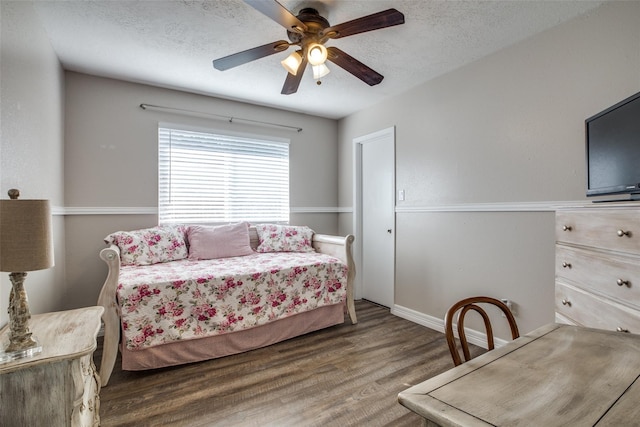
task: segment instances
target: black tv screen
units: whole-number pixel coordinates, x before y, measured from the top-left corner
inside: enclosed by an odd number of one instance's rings
[[[640,92],[585,120],[587,161],[587,196],[597,196],[617,194],[631,194],[630,200],[640,198]]]

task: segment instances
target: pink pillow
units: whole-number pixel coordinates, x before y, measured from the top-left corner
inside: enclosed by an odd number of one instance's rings
[[[312,242],[314,231],[310,228],[306,226],[294,226],[270,224],[260,224],[255,226],[259,239],[259,245],[256,251],[261,253],[268,252],[315,252],[312,246]]]
[[[196,225],[190,226],[187,232],[187,237],[190,245],[188,258],[194,260],[223,258],[249,255],[254,253],[253,249],[250,247],[249,224],[245,222],[221,226],[202,226]]]

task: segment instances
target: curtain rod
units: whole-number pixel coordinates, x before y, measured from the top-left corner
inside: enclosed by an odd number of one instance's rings
[[[216,114],[177,108],[168,107],[143,103],[139,106],[144,110],[161,111],[172,112],[189,116],[211,118],[228,121],[229,123],[240,122],[244,122],[250,124],[262,126],[282,128],[294,131],[301,132],[303,128],[280,124],[260,121]]]

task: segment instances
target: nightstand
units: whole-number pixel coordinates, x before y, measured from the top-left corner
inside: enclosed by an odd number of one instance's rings
[[[89,307],[78,309],[37,315],[33,315],[29,323],[31,332],[39,341],[43,348],[42,352],[33,357],[14,360],[0,365],[0,425],[15,426],[99,426],[99,399],[100,381],[93,362],[93,353],[96,348],[96,339],[101,323],[102,307]],[[8,345],[9,329],[7,324],[0,332],[0,345],[3,349]]]

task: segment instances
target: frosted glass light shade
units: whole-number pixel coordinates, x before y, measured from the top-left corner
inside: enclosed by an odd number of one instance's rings
[[[325,46],[316,43],[310,46],[308,52],[308,61],[312,66],[324,64],[327,58],[327,50]]]
[[[297,52],[292,52],[285,60],[281,61],[282,66],[291,74],[296,75],[300,66],[302,62],[302,56]]]
[[[314,65],[312,66],[313,74],[313,78],[317,80],[325,76],[330,73],[330,69],[323,63],[324,64]]]

